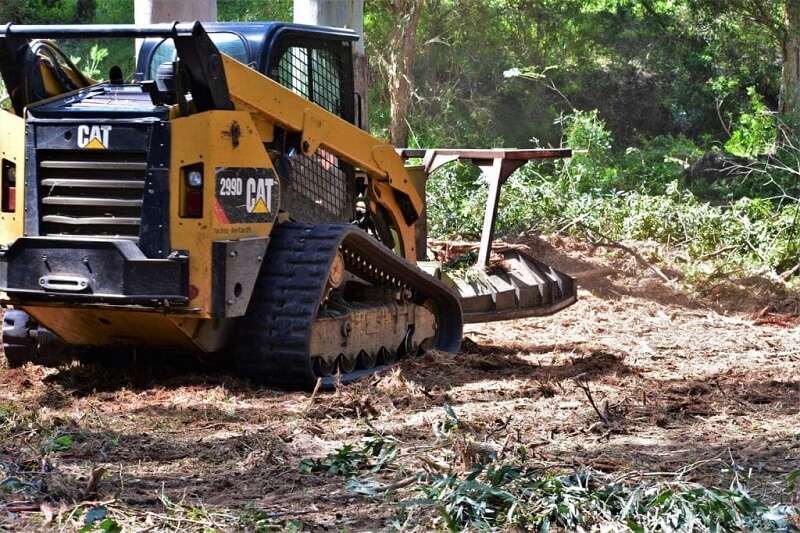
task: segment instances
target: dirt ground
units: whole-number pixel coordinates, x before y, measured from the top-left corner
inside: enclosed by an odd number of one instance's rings
[[[399,502],[415,496],[405,480],[437,459],[434,429],[446,417],[444,405],[450,405],[478,447],[501,453],[524,445],[531,464],[557,469],[586,467],[620,477],[675,475],[712,486],[728,486],[734,474],[745,477],[752,493],[771,502],[780,499],[788,475],[800,466],[800,332],[797,327],[800,298],[769,278],[726,279],[693,295],[621,250],[596,248],[576,239],[527,240],[538,257],[580,278],[580,302],[555,316],[467,326],[460,355],[432,353],[407,361],[371,379],[328,393],[309,394],[256,388],[223,370],[150,361],[120,368],[75,364],[55,370],[32,365],[3,371],[0,379],[0,459],[2,466],[0,528],[26,530],[31,528],[76,530],[86,523],[86,512],[96,508],[126,530],[227,530],[231,529],[380,530],[389,528],[399,515]],[[370,430],[397,438],[400,459],[377,497],[366,498],[347,488],[347,477],[299,472],[300,460],[321,457],[360,440]],[[652,258],[659,250],[638,242],[643,257]],[[800,503],[800,492],[782,496],[791,504]],[[661,272],[671,280],[679,276],[662,264]]]

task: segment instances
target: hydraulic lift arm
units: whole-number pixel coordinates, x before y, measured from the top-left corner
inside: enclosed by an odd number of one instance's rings
[[[262,138],[271,139],[272,133],[269,128],[276,126],[301,135],[300,148],[304,155],[311,156],[319,147],[364,171],[369,177],[369,193],[372,200],[385,208],[391,216],[398,232],[403,256],[412,262],[416,259],[414,232],[414,224],[423,212],[424,200],[407,173],[402,159],[392,146],[373,137],[366,132],[300,96],[278,83],[229,57],[223,55],[224,70],[231,99],[237,107],[249,110],[254,116],[259,129],[267,128],[261,132]]]

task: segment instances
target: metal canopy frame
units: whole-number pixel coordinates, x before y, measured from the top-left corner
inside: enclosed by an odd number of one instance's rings
[[[481,169],[489,184],[488,198],[484,218],[477,264],[481,266],[488,266],[494,235],[500,194],[502,187],[510,176],[529,161],[535,159],[563,159],[572,157],[572,148],[548,149],[507,149],[503,148],[487,149],[414,149],[402,148],[397,151],[403,159],[422,158],[426,181],[429,175],[445,164],[456,161],[470,161]]]

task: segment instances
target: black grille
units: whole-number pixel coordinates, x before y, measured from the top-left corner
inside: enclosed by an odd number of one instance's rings
[[[38,173],[40,208],[40,235],[48,236],[91,237],[107,237],[124,238],[138,243],[142,212],[142,202],[147,164],[145,152],[128,153],[86,150],[77,151],[43,150],[38,152]]]
[[[343,116],[342,81],[344,77],[344,66],[341,56],[327,49],[301,46],[287,48],[278,64],[278,82],[337,116]],[[351,216],[348,198],[352,195],[347,186],[352,180],[352,167],[325,150],[319,149],[310,157],[299,155],[293,158],[293,168],[292,183],[293,192],[309,201],[315,209],[320,209],[340,220],[344,220]]]

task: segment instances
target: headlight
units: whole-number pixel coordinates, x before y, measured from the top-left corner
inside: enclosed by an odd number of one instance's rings
[[[197,170],[190,170],[187,175],[187,183],[190,187],[197,188],[201,187],[203,183],[203,177],[201,172]]]

